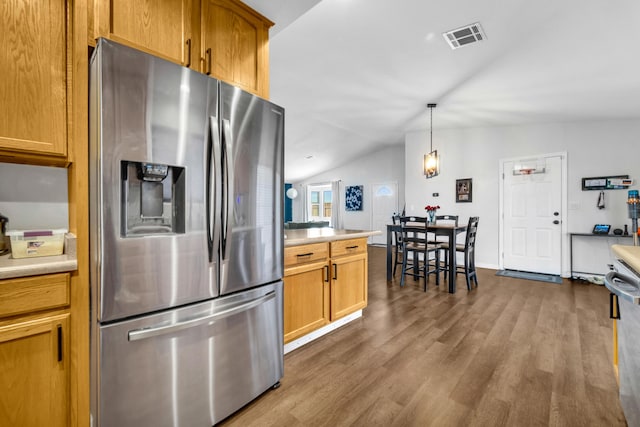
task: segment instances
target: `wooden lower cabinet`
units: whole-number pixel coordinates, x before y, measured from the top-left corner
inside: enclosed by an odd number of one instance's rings
[[[69,359],[69,313],[32,318],[0,327],[0,425],[5,426],[37,427],[44,426],[58,426],[63,427],[68,425]]]
[[[329,301],[328,261],[322,261],[285,269],[284,283],[284,342],[287,343],[329,323],[330,306]]]
[[[0,280],[0,426],[40,426],[65,427],[71,424],[70,415],[70,362],[71,358],[70,331],[70,273],[60,273],[12,279]]]
[[[333,275],[331,281],[331,321],[336,320],[367,306],[367,255],[364,253],[355,255],[336,258],[331,260],[332,264]]]
[[[367,285],[368,281],[367,268],[367,238],[334,241],[330,243],[316,243],[289,247],[285,248],[284,307],[284,342],[288,343],[334,321],[363,308],[367,306]]]

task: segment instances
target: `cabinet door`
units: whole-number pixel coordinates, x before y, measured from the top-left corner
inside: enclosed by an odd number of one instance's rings
[[[331,260],[331,322],[367,306],[367,254],[357,254],[357,255],[341,257]]]
[[[289,342],[329,323],[329,288],[328,263],[324,261],[290,268],[285,271],[284,284],[284,343]]]
[[[193,66],[197,68],[197,61],[193,61],[191,20],[193,12],[192,0],[135,1],[121,0],[99,0],[98,19],[98,35],[156,55],[185,66]]]
[[[67,426],[68,402],[69,314],[60,314],[7,325],[0,328],[0,426]]]
[[[268,99],[268,28],[273,24],[241,3],[229,0],[202,0],[201,36],[202,56],[204,60],[202,72],[240,87],[243,89]]]
[[[43,154],[67,155],[67,40],[69,33],[67,22],[68,6],[66,2],[61,0],[34,0],[3,2],[0,15],[0,60],[2,71],[0,87],[0,148]]]

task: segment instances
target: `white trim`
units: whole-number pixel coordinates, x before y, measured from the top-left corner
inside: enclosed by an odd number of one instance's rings
[[[286,354],[336,329],[358,318],[362,317],[362,310],[358,310],[358,311],[339,319],[324,326],[302,337],[288,343],[284,345],[284,354]]]
[[[561,207],[562,211],[561,218],[561,236],[560,240],[561,248],[561,277],[569,278],[571,274],[569,270],[569,245],[568,222],[568,155],[565,150],[564,152],[560,152],[537,155],[521,156],[499,160],[499,228],[498,255],[499,269],[504,269],[504,247],[503,243],[504,233],[504,175],[504,164],[508,162],[512,162],[520,160],[528,160],[534,158],[560,157],[562,166],[561,175]]]

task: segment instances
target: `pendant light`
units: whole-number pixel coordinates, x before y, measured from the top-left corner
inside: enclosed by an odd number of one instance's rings
[[[423,163],[424,173],[426,178],[433,178],[439,174],[439,159],[437,154],[437,150],[433,150],[432,142],[433,136],[433,109],[438,104],[432,103],[426,105],[430,110],[430,152],[424,156],[424,165]]]

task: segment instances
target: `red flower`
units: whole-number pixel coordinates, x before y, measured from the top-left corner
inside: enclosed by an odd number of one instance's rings
[[[438,205],[428,205],[423,208],[427,211],[435,211],[441,207]]]

